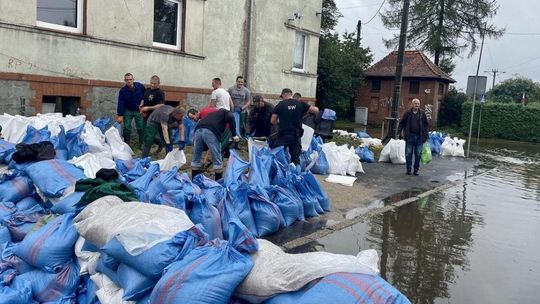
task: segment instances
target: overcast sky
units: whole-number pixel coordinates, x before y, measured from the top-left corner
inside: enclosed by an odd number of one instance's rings
[[[480,75],[488,76],[488,91],[491,87],[492,75],[483,71],[496,69],[506,73],[497,74],[496,84],[506,79],[521,76],[540,82],[540,0],[498,0],[499,10],[493,21],[497,26],[506,28],[506,34],[497,40],[486,40],[480,68]],[[393,32],[384,28],[379,15],[375,16],[382,3],[382,12],[388,6],[381,0],[335,0],[336,4],[344,16],[340,20],[337,28],[338,32],[351,32],[356,31],[356,25],[359,18],[364,23],[362,29],[362,46],[370,48],[374,56],[374,63],[386,56],[391,50],[386,49],[381,38],[390,38]],[[456,58],[457,65],[452,76],[458,82],[454,85],[459,89],[466,89],[467,75],[475,75],[480,51],[477,51],[471,58],[467,58],[467,54],[463,54],[463,58]],[[373,17],[372,21],[367,23]]]

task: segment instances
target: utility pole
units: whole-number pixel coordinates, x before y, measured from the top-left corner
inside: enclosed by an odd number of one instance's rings
[[[404,58],[405,47],[407,38],[407,34],[408,20],[410,0],[404,0],[402,14],[400,35],[397,59],[395,79],[393,96],[392,101],[392,118],[389,131],[388,138],[396,138],[397,134],[399,109],[398,108],[400,100],[402,81]]]
[[[357,47],[360,47],[361,37],[361,27],[362,25],[361,20],[358,20],[357,27],[357,34],[356,41]]]
[[[472,106],[471,113],[470,125],[467,143],[467,147],[466,156],[468,159],[470,152],[470,146],[473,124],[475,109],[477,91],[478,79],[479,72],[482,56],[485,37],[483,30],[481,34],[482,35],[482,39],[479,58],[477,67],[475,80],[474,85],[474,90]]]
[[[496,79],[496,77],[498,73],[503,74],[507,72],[496,70],[498,69],[493,69],[488,71],[484,71],[485,73],[489,73],[493,74],[492,79],[492,85],[491,89],[493,89],[495,85]]]

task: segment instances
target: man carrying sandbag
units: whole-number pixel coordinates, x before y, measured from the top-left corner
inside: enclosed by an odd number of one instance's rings
[[[427,117],[424,111],[420,109],[420,100],[416,98],[411,101],[411,108],[405,112],[399,123],[398,132],[400,138],[404,138],[406,145],[406,150],[405,154],[406,160],[406,173],[411,176],[412,161],[412,157],[414,153],[414,175],[418,175],[421,153],[423,144],[428,140],[428,122]]]
[[[304,102],[292,98],[294,97],[291,89],[286,88],[282,90],[281,96],[283,98],[274,109],[271,118],[271,123],[274,125],[278,124],[279,128],[278,138],[272,146],[274,147],[283,146],[288,149],[291,159],[294,164],[299,164],[300,162],[299,158],[301,151],[301,138],[303,134],[302,123],[302,118],[307,112],[312,113],[318,113],[319,109]]]
[[[225,132],[227,123],[228,123],[232,134],[236,134],[236,128],[237,128],[233,114],[227,110],[222,108],[210,113],[205,117],[200,119],[195,128],[193,146],[193,156],[191,164],[193,177],[200,173],[200,169],[202,165],[201,161],[203,152],[205,145],[209,149],[212,156],[212,162],[215,176],[215,180],[221,179],[223,175],[223,159],[221,151],[221,142]],[[239,141],[239,136],[233,136],[232,139],[235,143]]]
[[[172,128],[178,128],[180,140],[178,144],[180,150],[184,150],[185,142],[184,126],[182,120],[185,113],[185,109],[181,107],[174,107],[167,105],[161,105],[152,112],[148,118],[144,140],[144,146],[142,152],[142,156],[143,158],[148,156],[155,137],[158,133],[166,145],[166,151],[171,152],[173,148],[172,137]]]

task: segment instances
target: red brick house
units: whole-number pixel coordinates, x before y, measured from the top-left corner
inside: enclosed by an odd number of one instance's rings
[[[399,112],[401,117],[404,111],[407,110],[412,99],[417,98],[421,100],[421,108],[426,111],[431,126],[436,126],[439,106],[447,92],[450,83],[455,83],[456,81],[438,67],[420,51],[406,51],[405,54],[403,74],[403,82],[401,92],[401,99],[399,103]],[[358,95],[357,106],[368,108],[368,124],[380,125],[383,121],[385,117],[391,117],[391,105],[393,93],[397,56],[397,52],[394,51],[378,62],[366,70],[364,82],[358,90]]]

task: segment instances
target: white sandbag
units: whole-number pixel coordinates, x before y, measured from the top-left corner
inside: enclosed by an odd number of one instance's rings
[[[393,146],[389,144],[394,140],[392,139],[391,138],[390,142],[385,145],[381,151],[379,159],[379,162],[390,162],[390,154],[392,147]]]
[[[164,159],[151,162],[152,163],[157,163],[160,167],[160,171],[163,172],[168,171],[175,167],[179,169],[187,162],[185,154],[183,150],[180,150],[177,148],[172,151],[168,153],[167,154]]]
[[[452,138],[448,137],[446,137],[441,145],[441,150],[440,148],[441,154],[441,156],[453,156],[456,148],[456,144],[454,140]]]
[[[101,254],[99,252],[83,251],[82,249],[84,244],[86,240],[80,236],[75,245],[74,250],[77,257],[80,268],[80,274],[82,275],[87,274],[92,275],[96,274],[96,268]]]
[[[133,255],[137,255],[150,248],[158,243],[168,240],[176,234],[189,229],[193,227],[194,225],[184,211],[179,209],[163,205],[146,204],[138,202],[126,202],[107,207],[95,206],[101,203],[97,200],[88,206],[74,219],[75,226],[81,236],[97,246],[103,246],[114,237],[119,241],[127,252]],[[91,208],[91,214],[85,212],[87,208]]]
[[[13,143],[20,143],[26,134],[27,128],[30,123],[29,119],[18,115],[14,116],[8,114],[4,114],[2,129],[2,137],[7,141]]]
[[[326,156],[329,166],[328,170],[328,174],[345,175],[347,174],[348,163],[341,156],[341,149],[337,146],[335,142],[328,143],[324,143],[322,149]]]
[[[108,169],[116,169],[116,163],[112,159],[102,156],[102,154],[95,154],[87,153],[79,157],[76,157],[68,161],[68,162],[73,164],[83,169],[85,175],[89,178],[95,178],[98,171],[103,168]]]
[[[456,136],[454,139],[455,144],[455,148],[452,154],[452,156],[461,157],[465,157],[464,148],[464,144],[466,141],[462,139],[458,139]]]
[[[91,121],[86,121],[83,130],[81,134],[81,139],[88,145],[89,153],[99,153],[103,156],[108,155],[112,160],[112,152],[110,146],[106,142],[106,136],[102,133],[100,129],[92,125]]]
[[[354,148],[352,146],[349,150],[348,160],[347,175],[354,176],[355,176],[357,172],[364,173],[364,171],[359,157],[355,152]]]
[[[303,136],[302,134],[301,141],[302,151],[307,151],[309,148],[311,144],[314,133],[314,129],[304,124],[302,124],[303,132]]]
[[[96,295],[101,304],[135,304],[135,301],[124,301],[122,298],[124,293],[123,289],[118,286],[110,279],[106,275],[98,273],[91,276],[90,279],[95,283],[98,288]]]
[[[405,146],[406,144],[404,140],[393,140],[395,141],[390,140],[389,144],[391,144],[390,159],[390,160],[393,164],[404,164],[406,163],[405,154]]]
[[[339,184],[352,187],[354,183],[357,178],[355,177],[350,176],[346,176],[330,174],[325,180],[327,182]]]
[[[249,274],[236,290],[236,296],[253,303],[259,303],[276,294],[298,290],[313,280],[338,272],[350,272],[368,274],[378,274],[378,253],[372,249],[361,251],[357,256],[336,254],[324,252],[314,252],[299,254],[288,254],[283,252],[281,248],[266,240],[259,239],[259,250],[252,255],[254,265]]]
[[[360,142],[361,141],[365,144],[369,146],[382,146],[382,142],[381,139],[375,138],[360,138]]]
[[[112,155],[115,160],[132,160],[133,152],[129,145],[124,142],[121,137],[117,129],[112,127],[105,132],[105,136],[109,145],[111,149]]]

